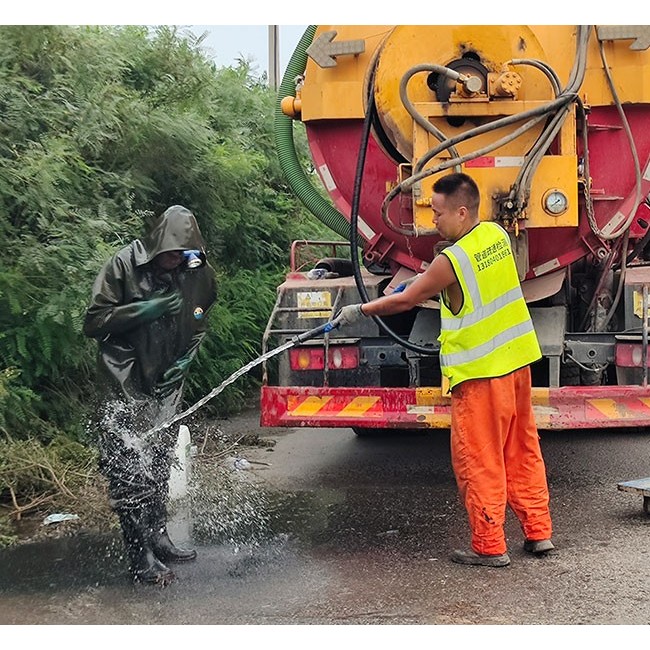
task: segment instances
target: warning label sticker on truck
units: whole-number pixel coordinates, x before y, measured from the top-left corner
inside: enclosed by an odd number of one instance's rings
[[[298,318],[302,319],[317,318],[330,318],[332,315],[332,303],[331,292],[327,291],[311,291],[307,292],[297,292],[297,308],[310,311],[298,311]]]

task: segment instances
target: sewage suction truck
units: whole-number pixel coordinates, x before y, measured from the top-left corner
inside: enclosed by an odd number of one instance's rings
[[[444,174],[460,170],[474,178],[481,192],[481,219],[499,222],[509,233],[521,284],[544,356],[532,366],[534,409],[540,430],[650,426],[649,354],[650,272],[650,26],[403,25],[310,25],[298,44],[280,86],[275,122],[278,156],[292,192],[338,236],[322,244],[323,256],[305,265],[312,242],[294,242],[290,266],[264,334],[263,352],[333,319],[342,306],[366,301],[390,292],[425,269],[446,243],[439,237],[431,217],[432,184]],[[439,369],[440,313],[436,295],[410,312],[333,329],[277,355],[277,366],[264,368],[261,392],[261,425],[283,427],[352,427],[359,436],[387,429],[449,428],[450,399]],[[302,164],[296,152],[294,129],[304,128],[312,160],[312,167]]]

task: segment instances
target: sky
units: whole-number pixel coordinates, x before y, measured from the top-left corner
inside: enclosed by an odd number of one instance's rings
[[[245,50],[259,49],[262,41],[266,49],[266,33],[260,30],[270,24],[278,24],[285,30],[287,40],[308,24],[501,24],[631,24],[648,21],[639,0],[619,0],[615,3],[592,3],[587,5],[563,0],[545,0],[539,4],[517,0],[497,0],[493,3],[470,1],[461,6],[450,3],[439,5],[427,0],[411,0],[405,10],[397,3],[374,4],[370,10],[367,3],[344,0],[329,0],[325,3],[298,3],[285,0],[255,0],[207,3],[203,0],[112,0],[108,3],[84,2],[77,0],[28,0],[21,2],[5,2],[0,17],[0,24],[152,24],[221,26],[220,32],[230,29],[229,38],[222,37],[224,56],[228,56],[239,40]]]
[[[618,0],[614,20],[611,6],[601,2],[599,7],[568,3],[564,0],[546,0],[542,3],[523,3],[518,0],[497,0],[496,4],[470,2],[460,13],[453,5],[432,5],[430,0],[410,0],[407,15],[400,15],[400,5],[385,3],[382,7],[373,5],[371,13],[364,4],[347,0],[330,0],[326,3],[299,3],[277,0],[273,2],[254,0],[206,3],[202,0],[155,0],[113,0],[109,3],[80,2],[76,0],[29,0],[25,2],[5,3],[0,19],[3,24],[121,24],[174,25],[190,29],[197,35],[208,32],[203,45],[219,66],[236,66],[239,58],[248,59],[260,75],[268,69],[268,28],[270,22],[279,26],[280,73],[281,77],[298,42],[309,24],[391,24],[395,23],[472,24],[520,23],[533,24],[627,24],[642,21],[637,0]]]
[[[207,36],[203,43],[203,48],[214,60],[218,67],[236,66],[238,59],[250,60],[252,69],[261,75],[263,71],[268,71],[269,56],[268,47],[268,25],[187,25],[188,29],[198,36],[206,32]],[[283,74],[296,46],[309,25],[278,25],[278,40],[280,73]]]

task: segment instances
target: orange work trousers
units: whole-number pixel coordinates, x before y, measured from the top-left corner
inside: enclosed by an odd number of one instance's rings
[[[451,459],[459,491],[467,511],[472,535],[471,547],[476,553],[489,555],[504,554],[507,550],[504,529],[506,505],[510,506],[519,520],[526,539],[531,540],[551,539],[552,529],[546,473],[532,407],[530,368],[527,366],[503,377],[471,380],[465,381],[453,389],[451,403]]]

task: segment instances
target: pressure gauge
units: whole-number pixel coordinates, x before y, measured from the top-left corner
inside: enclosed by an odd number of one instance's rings
[[[568,199],[565,193],[557,189],[553,189],[545,193],[543,197],[543,207],[546,212],[554,216],[562,215],[568,208]]]

